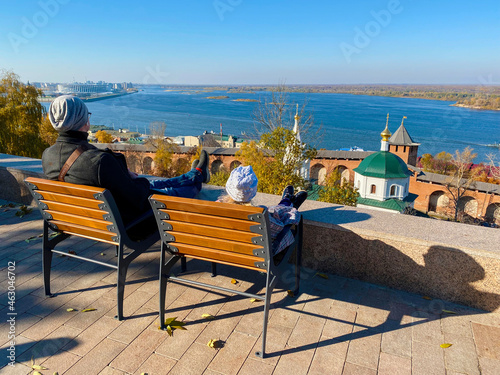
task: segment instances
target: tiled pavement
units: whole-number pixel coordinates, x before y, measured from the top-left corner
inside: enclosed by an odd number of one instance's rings
[[[52,291],[57,294],[53,299],[44,296],[41,272],[41,238],[26,240],[41,233],[42,223],[37,211],[20,219],[14,215],[18,208],[2,208],[0,214],[0,277],[2,285],[0,300],[1,327],[0,332],[0,374],[29,374],[32,360],[48,369],[39,371],[44,374],[176,374],[276,374],[500,374],[500,316],[439,300],[432,300],[419,296],[332,275],[325,279],[308,269],[303,270],[301,293],[296,299],[288,297],[285,291],[287,284],[279,285],[273,296],[273,307],[269,321],[267,350],[269,357],[263,360],[252,354],[261,347],[262,305],[245,298],[170,283],[167,292],[168,316],[186,322],[186,331],[175,330],[173,337],[158,329],[157,307],[158,303],[158,246],[132,263],[128,274],[124,307],[127,320],[115,321],[116,303],[115,275],[109,269],[65,257],[55,256],[52,277]],[[237,289],[257,291],[263,287],[261,274],[220,267],[220,276],[210,278],[207,264],[188,262],[188,277],[232,287],[231,277],[238,279]],[[8,262],[15,262],[15,341],[16,361],[14,367],[8,365],[9,332],[8,315]],[[114,249],[88,240],[70,239],[59,247],[100,258],[113,258]],[[224,347],[218,350],[206,346],[210,338],[224,341]],[[200,316],[206,313],[216,316],[216,320],[206,321]],[[95,308],[90,312],[80,312],[86,308]],[[453,344],[447,348],[440,347],[445,343]],[[79,311],[68,312],[68,307]]]

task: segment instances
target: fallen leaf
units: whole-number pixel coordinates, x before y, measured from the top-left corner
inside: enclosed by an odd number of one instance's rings
[[[428,300],[432,300],[432,298],[427,296],[422,296],[423,299]]]
[[[44,375],[39,372],[39,371],[35,371],[34,370],[33,375]]]
[[[68,312],[74,312],[78,310],[72,308],[68,308],[67,311]]]
[[[86,308],[88,309],[83,309],[82,312],[87,312],[96,311],[96,309],[94,308]]]
[[[76,252],[71,250],[67,252],[69,253],[68,254],[76,255]]]
[[[172,318],[168,318],[166,319],[164,324],[169,335],[170,336],[172,336],[175,329],[186,330],[188,330],[182,326],[186,325],[185,324],[184,322],[178,321],[177,322],[176,317]]]
[[[254,303],[257,302],[261,302],[261,300],[256,298],[252,298],[251,297],[250,302]]]
[[[206,319],[207,320],[212,320],[216,318],[210,314],[202,314],[202,318]]]
[[[53,375],[59,375],[58,372],[54,372]]]
[[[221,348],[223,345],[222,341],[218,340],[211,339],[207,344],[207,346],[208,346],[215,349]]]
[[[449,314],[458,314],[456,312],[449,310],[442,310],[442,312]]]
[[[232,284],[236,284],[239,282],[235,279],[232,279],[231,282]]]
[[[295,295],[293,291],[291,290],[287,290],[287,296],[290,297],[295,297]]]
[[[439,346],[442,348],[448,348],[452,346],[452,344],[448,343],[444,343]]]
[[[32,365],[32,369],[37,370],[46,370],[48,369],[40,365]]]
[[[105,253],[100,253],[101,256],[105,256]]]
[[[328,279],[329,278],[328,275],[327,275],[323,273],[317,273],[313,276],[318,276],[324,279]]]

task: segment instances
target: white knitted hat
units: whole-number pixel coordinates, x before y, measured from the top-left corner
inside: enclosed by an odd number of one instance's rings
[[[255,197],[257,190],[258,180],[251,166],[239,166],[232,171],[228,180],[226,184],[226,190],[229,196],[236,202],[241,203],[245,203],[251,201],[251,199]]]

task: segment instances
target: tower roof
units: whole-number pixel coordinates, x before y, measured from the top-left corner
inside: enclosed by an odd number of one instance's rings
[[[405,162],[399,157],[387,151],[379,151],[365,158],[354,171],[364,176],[382,178],[405,178],[412,175]]]
[[[401,125],[392,136],[389,140],[389,143],[395,145],[415,146],[420,145],[419,143],[415,143],[402,123]]]

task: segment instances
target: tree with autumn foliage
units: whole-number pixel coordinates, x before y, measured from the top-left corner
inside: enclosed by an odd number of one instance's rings
[[[95,136],[99,143],[112,143],[114,138],[113,135],[103,130],[100,130],[96,132]]]
[[[320,188],[319,194],[319,201],[350,206],[356,206],[359,195],[358,190],[354,185],[341,176],[340,170],[337,167],[333,172],[327,175],[325,185]]]
[[[467,147],[461,152],[457,150],[452,160],[454,167],[453,173],[449,174],[445,182],[445,187],[449,194],[449,203],[454,213],[454,220],[457,221],[460,210],[459,202],[476,183],[476,178],[478,173],[478,169],[471,168],[474,159],[476,158],[477,154],[473,152],[473,148]]]
[[[297,172],[300,168],[305,160],[312,159],[316,156],[317,150],[299,141],[292,130],[282,127],[276,127],[275,129],[262,135],[258,143],[254,141],[248,143],[244,142],[235,156],[242,160],[245,165],[251,165],[259,180],[258,191],[271,194],[281,194],[283,190],[288,184],[297,187],[304,187],[307,183]]]
[[[46,115],[44,107],[38,101],[38,97],[42,94],[41,90],[37,89],[33,86],[22,83],[17,75],[12,72],[7,72],[3,71],[1,75],[0,86],[0,152],[13,155],[25,156],[29,157],[40,158],[44,149],[48,147],[49,143],[41,137],[41,124]]]

